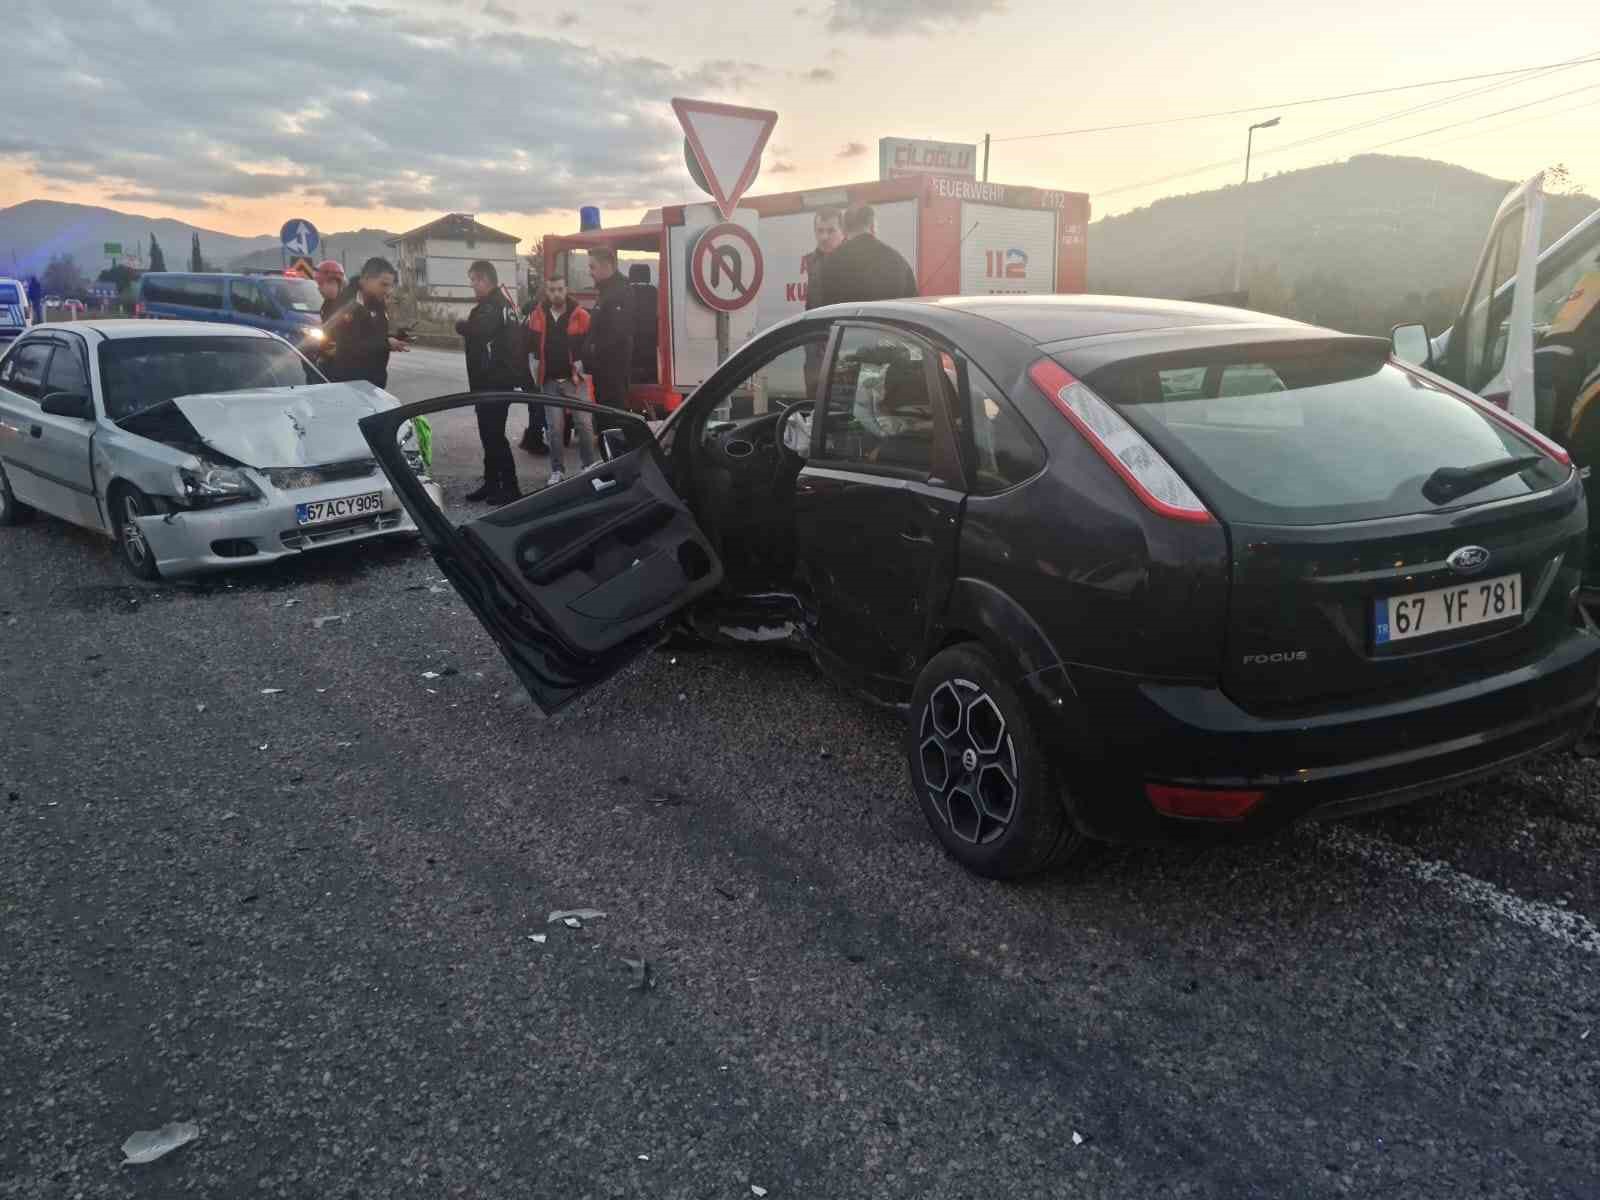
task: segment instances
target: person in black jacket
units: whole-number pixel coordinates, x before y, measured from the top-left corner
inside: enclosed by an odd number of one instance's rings
[[[608,247],[597,247],[589,251],[589,266],[598,294],[591,316],[590,330],[581,355],[594,383],[594,402],[600,406],[625,409],[631,373],[633,321],[629,284],[618,271],[616,251]]]
[[[501,290],[494,265],[480,259],[469,266],[468,277],[478,302],[465,320],[456,323],[456,331],[464,338],[469,391],[478,392],[501,392],[519,390],[528,367],[516,363],[514,343],[522,321],[515,305]],[[520,498],[515,462],[505,431],[511,403],[502,400],[476,404],[478,428],[484,459],[484,483],[464,498],[470,502],[486,501],[498,507]]]
[[[387,301],[396,284],[397,274],[392,264],[379,256],[366,261],[359,278],[341,295],[336,311],[324,324],[325,338],[333,347],[322,363],[324,373],[334,381],[365,380],[381,388],[386,386],[388,361],[391,352],[406,352],[408,345],[388,333]]]
[[[920,293],[915,273],[903,256],[875,236],[875,213],[871,206],[863,205],[846,212],[843,223],[845,242],[827,258],[821,277],[811,279],[808,285],[807,309],[830,304],[914,297]]]

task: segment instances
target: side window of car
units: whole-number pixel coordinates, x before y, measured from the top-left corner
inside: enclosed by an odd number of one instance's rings
[[[1046,459],[1042,443],[996,384],[970,363],[964,363],[969,397],[967,421],[970,425],[974,455],[973,492],[978,495],[992,495],[1009,489],[1035,476],[1044,468]]]
[[[36,400],[41,397],[46,369],[53,344],[41,338],[37,338],[18,343],[0,366],[0,385],[15,393]]]
[[[826,346],[826,334],[789,348],[757,368],[750,376],[736,384],[714,408],[707,420],[708,424],[750,417],[781,410],[794,403],[813,398],[815,381]]]
[[[932,468],[934,424],[934,399],[929,387],[927,352],[922,344],[892,331],[848,326],[840,338],[824,400],[822,458],[830,461],[928,473]]]
[[[230,286],[232,309],[239,314],[249,316],[267,316],[271,315],[265,296],[259,284],[249,280],[232,280]]]
[[[77,345],[69,343],[57,343],[57,351],[51,359],[43,388],[43,395],[58,392],[68,392],[87,395],[89,391],[89,381],[84,365],[81,351]]]

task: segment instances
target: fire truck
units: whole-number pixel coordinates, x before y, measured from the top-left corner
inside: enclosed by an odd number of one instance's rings
[[[874,206],[878,237],[899,251],[914,268],[922,295],[1079,293],[1086,289],[1087,194],[940,176],[921,176],[743,198],[734,211],[734,221],[750,233],[760,253],[747,283],[754,299],[723,315],[702,301],[689,282],[699,235],[723,221],[714,203],[682,204],[649,211],[640,225],[546,236],[543,245],[544,278],[563,278],[581,304],[596,298],[587,267],[587,250],[603,246],[616,250],[622,274],[638,281],[637,301],[645,313],[654,307],[654,340],[637,333],[629,407],[658,414],[671,411],[712,372],[726,354],[762,329],[804,311],[808,287],[803,260],[814,248],[813,219],[816,209]]]

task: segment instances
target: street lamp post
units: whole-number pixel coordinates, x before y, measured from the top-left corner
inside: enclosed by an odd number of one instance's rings
[[[1266,129],[1278,126],[1282,118],[1275,117],[1270,120],[1250,125],[1247,134],[1247,150],[1244,175],[1245,188],[1241,197],[1245,207],[1241,216],[1241,225],[1236,254],[1233,287],[1235,294],[1241,290],[1242,282],[1242,266],[1248,214],[1248,184],[1250,176],[1250,166],[1254,132],[1258,129]]]

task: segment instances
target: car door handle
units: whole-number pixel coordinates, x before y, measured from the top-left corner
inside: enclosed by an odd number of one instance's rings
[[[918,544],[931,544],[934,539],[919,528],[909,525],[900,532],[900,538],[907,542]]]
[[[617,486],[618,481],[614,478],[595,478],[591,481],[593,490],[597,493],[603,493]]]
[[[33,438],[42,438],[42,426],[38,425],[32,425],[30,428],[30,433]]]

